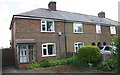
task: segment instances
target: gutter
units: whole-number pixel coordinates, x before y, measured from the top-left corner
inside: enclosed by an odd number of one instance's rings
[[[11,23],[9,28],[11,31],[11,28],[13,24],[13,22],[15,18],[27,18],[25,19],[29,18],[34,19],[39,19],[41,18],[44,19],[42,18],[47,19],[52,19],[57,20],[64,21],[64,19],[60,19],[52,18],[40,17],[32,16],[20,15],[13,15]]]

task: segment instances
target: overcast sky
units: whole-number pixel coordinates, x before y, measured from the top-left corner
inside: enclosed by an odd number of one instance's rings
[[[4,47],[9,47],[10,45],[9,46],[9,41],[11,38],[11,33],[9,29],[10,24],[12,16],[19,13],[24,12],[38,8],[48,8],[48,3],[53,0],[0,0],[0,36],[1,34],[0,39],[0,48],[2,47],[6,48]],[[119,0],[54,0],[55,1],[57,2],[57,10],[60,10],[73,12],[85,14],[89,15],[93,15],[97,16],[98,12],[104,11],[106,13],[106,17],[117,21],[118,19],[118,4]]]

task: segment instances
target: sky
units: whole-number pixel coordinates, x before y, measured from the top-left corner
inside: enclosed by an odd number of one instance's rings
[[[39,8],[48,8],[48,3],[51,1],[56,1],[57,5],[57,10],[59,10],[73,12],[84,14],[97,16],[98,13],[102,11],[104,11],[106,14],[106,18],[111,18],[109,19],[116,20],[117,22],[118,18],[118,3],[120,0],[0,0],[0,36],[1,34],[0,39],[0,49],[1,47],[6,48],[10,47],[11,33],[11,31],[9,29],[11,21],[13,15],[24,12]]]

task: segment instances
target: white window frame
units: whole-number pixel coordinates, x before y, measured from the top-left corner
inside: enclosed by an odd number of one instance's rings
[[[82,42],[75,42],[74,45],[74,52],[77,53],[79,52],[77,52],[78,50],[76,52],[76,45],[75,45],[76,43],[78,48],[78,44],[81,43],[82,43],[84,47],[84,43]],[[82,47],[82,46],[81,45],[81,47]]]
[[[52,56],[56,56],[56,44],[54,43],[43,43],[42,46],[42,57]],[[49,55],[48,54],[48,45],[54,45],[54,49],[55,51],[54,50],[55,54]],[[46,49],[46,55],[43,54],[43,49]],[[43,47],[43,45],[46,45],[46,47]]]
[[[53,20],[43,19],[45,20],[41,20],[41,26],[41,32],[55,32],[55,28],[54,21]],[[47,21],[52,21],[53,23],[53,30],[51,31],[47,31]],[[45,24],[45,31],[43,31],[42,26],[44,24]],[[45,23],[43,23],[42,22],[43,21],[45,21]]]
[[[73,32],[76,33],[83,33],[83,23],[79,22],[74,22],[73,25]],[[80,32],[75,32],[75,25],[78,24],[76,25],[80,24],[82,28],[82,31]]]
[[[110,26],[110,34],[116,34],[116,27],[114,26]]]
[[[102,33],[101,26],[102,25],[96,25],[96,32],[97,34],[101,34]]]

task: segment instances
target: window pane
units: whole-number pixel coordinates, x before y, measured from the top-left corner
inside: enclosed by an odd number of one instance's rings
[[[78,26],[78,32],[82,32],[82,27],[80,26]]]
[[[47,21],[47,31],[53,31],[53,22],[51,21]]]
[[[46,47],[46,45],[43,45],[43,47]]]
[[[46,25],[42,24],[42,31],[45,31],[45,26]]]
[[[82,24],[74,24],[74,32],[83,32]]]
[[[83,45],[83,43],[78,43],[78,48],[82,47]]]
[[[74,47],[75,47],[75,52],[78,52],[78,49],[83,46],[85,45],[82,43],[76,43]]]
[[[75,52],[78,52],[78,47],[75,47]]]
[[[42,23],[45,23],[45,21],[42,21]]]
[[[96,33],[101,33],[101,26],[100,25],[96,25]]]
[[[43,49],[43,55],[47,55],[46,50],[47,49]]]
[[[33,49],[33,45],[28,45],[28,49]]]
[[[53,54],[54,46],[55,45],[48,45],[48,55],[52,55]]]
[[[111,34],[116,34],[116,30],[115,26],[111,26],[110,28]]]
[[[33,56],[33,50],[29,50],[29,55],[32,56]]]

